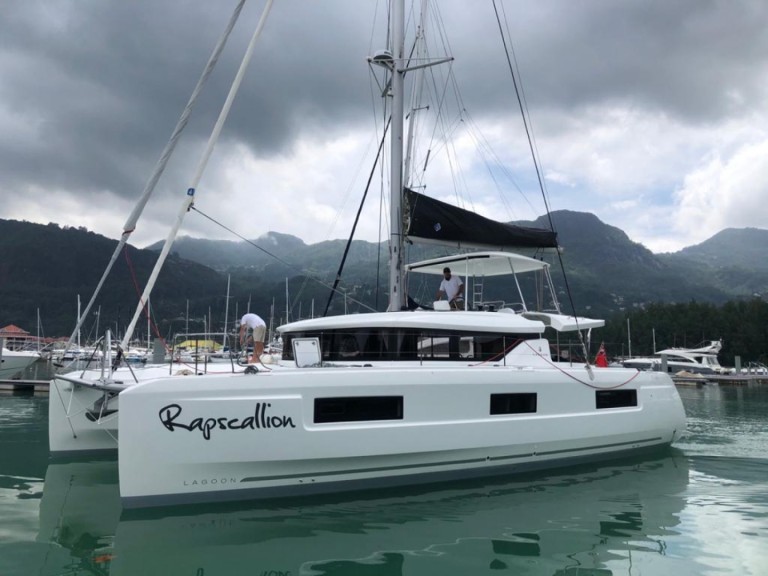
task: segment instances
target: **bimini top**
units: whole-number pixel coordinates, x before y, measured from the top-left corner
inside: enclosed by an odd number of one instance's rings
[[[442,275],[443,270],[446,266],[450,267],[455,274],[475,276],[496,276],[537,271],[549,268],[549,264],[543,261],[516,253],[495,251],[485,251],[454,255],[427,260],[405,265],[408,271],[431,274]]]

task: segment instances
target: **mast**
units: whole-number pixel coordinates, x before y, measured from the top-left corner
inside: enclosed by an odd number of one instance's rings
[[[274,321],[275,303],[275,299],[273,295],[272,302],[270,309],[269,328],[269,342],[271,343],[274,339]]]
[[[77,296],[77,315],[78,321],[77,340],[78,354],[80,353],[81,343],[81,331],[80,327],[82,326],[81,307],[80,293]]]
[[[403,163],[403,147],[404,73],[404,0],[394,0],[391,24],[392,51],[392,76],[391,89],[392,103],[391,126],[391,168],[390,179],[391,183],[390,200],[390,238],[389,311],[399,311],[405,302],[402,273],[403,222],[402,215]]]
[[[65,353],[70,347],[81,329],[84,318],[88,314],[103,286],[116,260],[126,244],[136,225],[166,166],[187,124],[193,108],[203,87],[213,70],[239,16],[245,0],[240,0],[233,13],[222,36],[215,47],[174,129],[170,138],[160,156],[138,202],[124,224],[122,235],[104,272],[82,316],[78,315],[76,326],[65,347]]]
[[[177,215],[176,220],[164,244],[154,268],[151,273],[134,315],[121,342],[121,348],[126,349],[143,307],[144,307],[180,228],[186,213],[192,208],[195,192],[212,153],[239,88],[252,55],[257,40],[261,33],[274,0],[267,0],[264,10],[249,43],[229,92],[199,163],[195,174]]]
[[[285,280],[285,288],[286,322],[290,322],[290,309],[289,298],[288,281],[288,277],[286,277]]]
[[[224,330],[223,328],[224,335],[222,344],[223,348],[226,348],[228,343],[228,336],[227,332],[228,322],[228,314],[230,295],[230,284],[231,276],[232,275],[228,274],[228,279],[226,300],[225,307]]]
[[[390,69],[391,79],[388,92],[392,99],[392,110],[390,120],[391,169],[390,176],[391,187],[390,194],[390,238],[389,311],[397,311],[404,308],[407,298],[402,270],[403,259],[402,250],[404,242],[404,212],[403,208],[404,180],[403,160],[404,152],[404,89],[406,72],[420,69],[452,61],[452,56],[428,62],[418,62],[414,65],[409,65],[405,58],[404,35],[404,0],[393,0],[390,35],[392,43],[391,50],[375,54],[369,61]],[[426,1],[422,5],[421,17],[424,18],[426,13]],[[418,84],[415,90],[415,96],[419,97],[421,88]],[[420,41],[423,40],[423,26],[418,31]]]
[[[149,350],[151,339],[151,306],[149,298],[147,304],[147,337],[146,344],[147,342],[147,347]]]
[[[424,81],[424,67],[420,67],[417,72],[413,85],[412,101],[409,115],[408,136],[404,165],[403,181],[406,186],[412,186],[411,177],[411,166],[412,160],[414,139],[416,130],[416,113],[420,105]],[[422,0],[420,18],[419,17],[420,24],[417,29],[416,36],[416,61],[418,65],[425,61],[426,54],[425,45],[425,28],[427,5],[427,0]]]

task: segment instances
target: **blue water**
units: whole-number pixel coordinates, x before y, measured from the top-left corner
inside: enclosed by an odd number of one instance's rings
[[[232,575],[287,576],[308,575],[359,576],[504,574],[567,576],[727,574],[765,576],[768,572],[768,386],[736,387],[680,387],[689,419],[687,436],[674,448],[657,456],[516,478],[321,499],[316,498],[256,504],[196,506],[137,513],[121,511],[117,483],[117,467],[115,461],[49,462],[47,450],[47,397],[0,396],[0,575]]]

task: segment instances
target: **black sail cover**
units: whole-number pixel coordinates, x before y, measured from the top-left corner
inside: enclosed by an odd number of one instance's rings
[[[405,187],[404,194],[408,218],[406,235],[412,239],[419,239],[426,242],[465,247],[503,250],[513,248],[557,248],[557,236],[555,232],[543,229],[518,226],[499,222],[486,218],[475,213],[431,198]]]

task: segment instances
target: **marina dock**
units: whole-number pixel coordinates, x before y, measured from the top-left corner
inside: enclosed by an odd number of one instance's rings
[[[672,375],[673,382],[679,385],[710,385],[714,384],[721,385],[739,385],[762,384],[768,384],[768,375],[764,374],[718,374],[698,375],[691,374],[687,375]]]
[[[48,394],[49,390],[50,381],[48,380],[11,379],[0,380],[0,393],[7,392],[31,392],[35,394]]]

